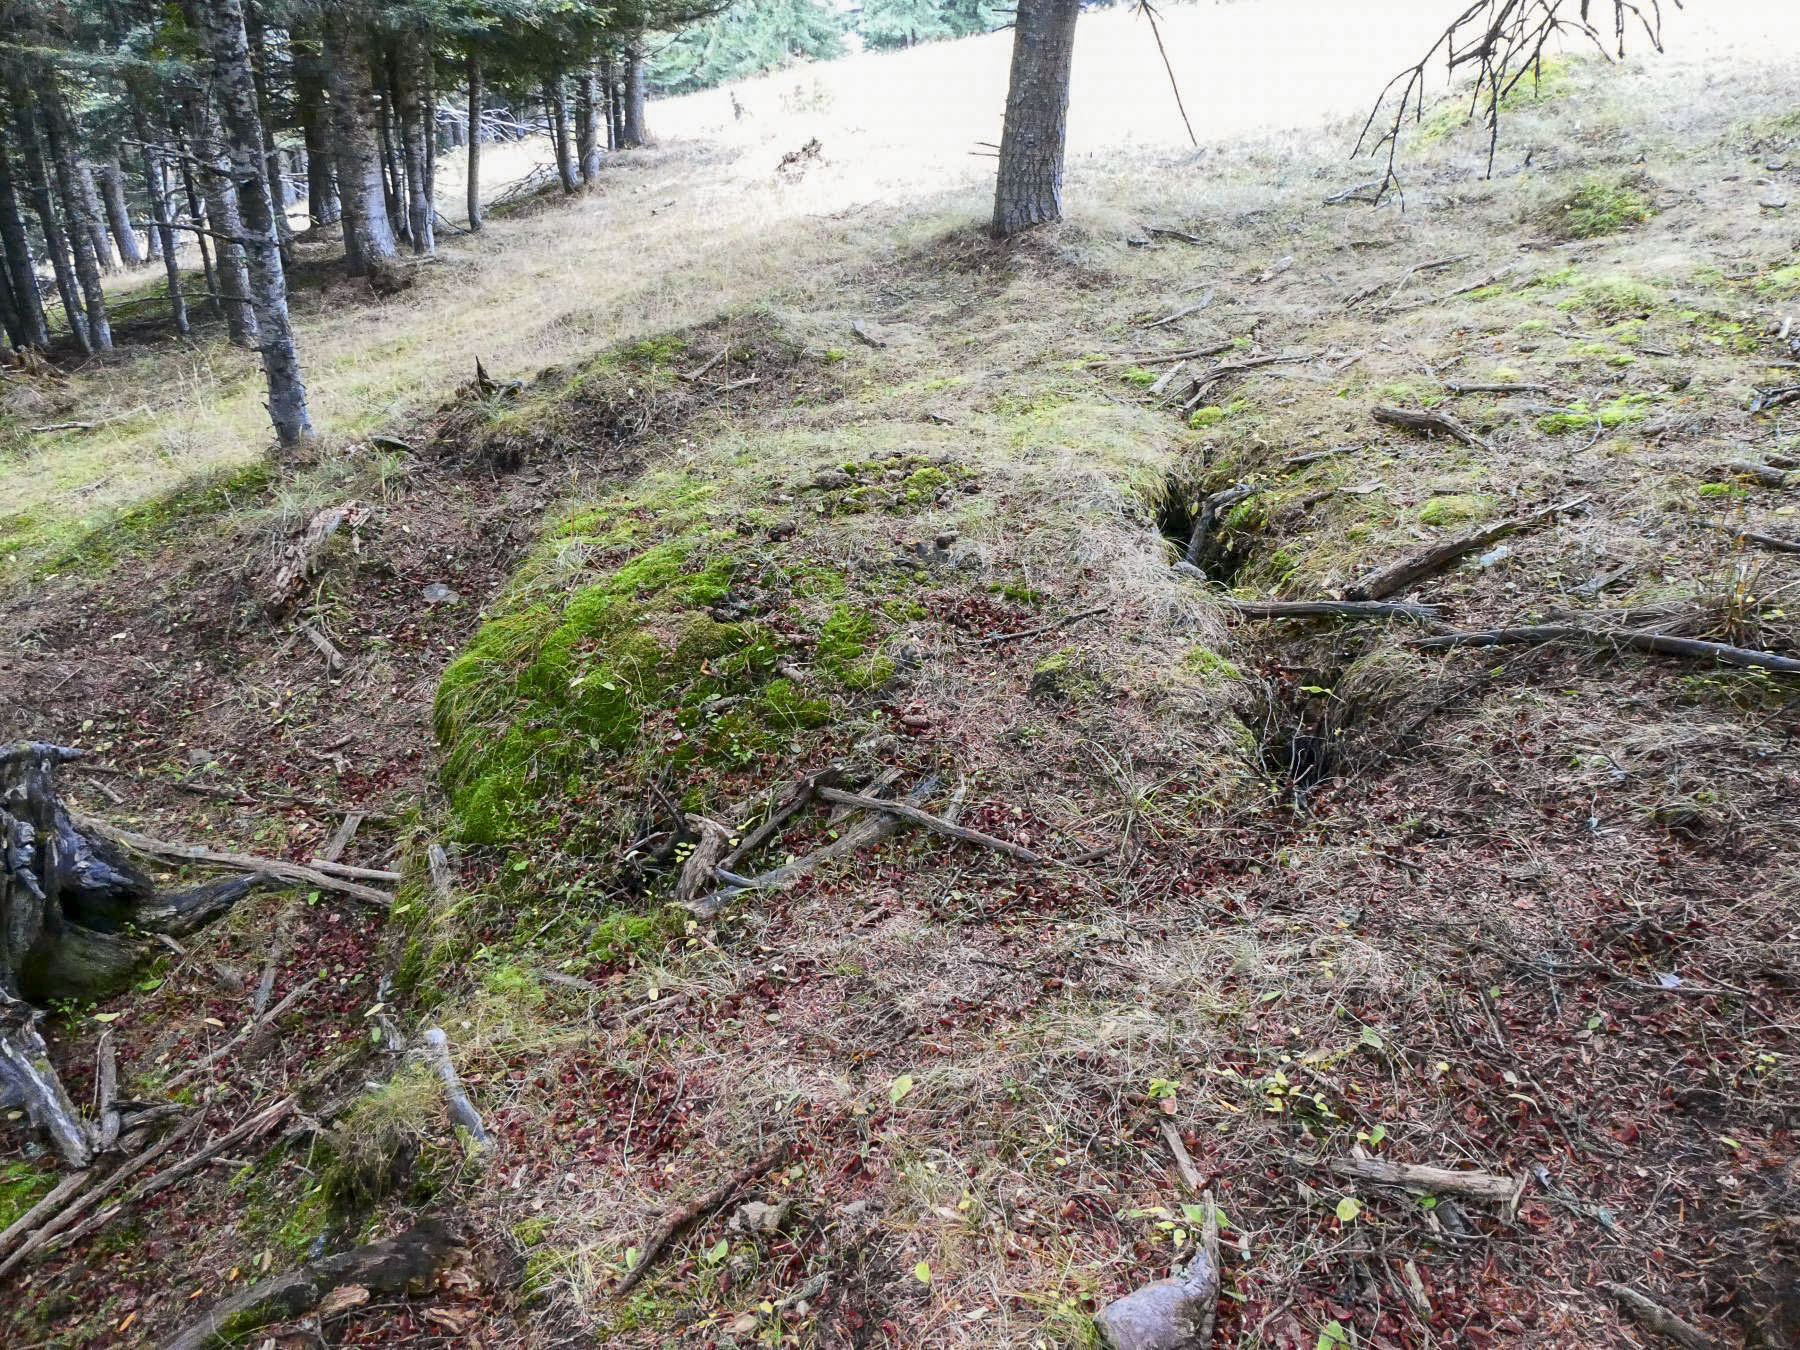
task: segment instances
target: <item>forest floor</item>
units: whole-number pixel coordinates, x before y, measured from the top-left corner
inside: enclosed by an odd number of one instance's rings
[[[360,814],[342,860],[406,872],[391,915],[323,891],[253,899],[106,1004],[56,1009],[48,1034],[78,1099],[107,1026],[133,1095],[183,1101],[212,1135],[291,1095],[296,1123],[7,1276],[0,1340],[13,1345],[152,1345],[260,1275],[438,1213],[456,1221],[469,1255],[422,1297],[340,1301],[321,1324],[267,1333],[284,1345],[1092,1346],[1092,1312],[1192,1253],[1203,1194],[1217,1200],[1225,1260],[1219,1343],[1278,1347],[1656,1344],[1602,1286],[1630,1285],[1726,1345],[1787,1346],[1799,1336],[1800,716],[1794,677],[1595,642],[1430,650],[1430,633],[1549,623],[1668,633],[1800,656],[1800,556],[1749,541],[1800,537],[1800,403],[1753,412],[1759,392],[1798,383],[1796,241],[1800,116],[1785,69],[1673,62],[1628,70],[1570,62],[1513,111],[1491,181],[1481,132],[1437,111],[1405,164],[1406,208],[1330,200],[1371,174],[1285,135],[1123,157],[1066,226],[1002,246],[980,236],[972,194],[812,223],[775,258],[687,256],[665,324],[609,346],[596,326],[489,365],[499,389],[409,390],[379,444],[347,441],[305,467],[231,466],[93,524],[41,504],[20,530],[0,629],[5,731],[92,750],[65,778],[80,806],[167,837],[306,859]],[[698,916],[669,903],[705,817],[741,837],[802,777],[828,768],[1053,862],[805,806],[735,872],[755,875],[841,842],[838,855]],[[1395,594],[1442,606],[1433,621],[1248,620],[1230,602],[1334,597],[1402,556],[1528,514],[1534,520]],[[536,204],[495,235],[611,212],[623,241],[652,246],[665,189],[718,160],[704,145],[624,161],[594,202]],[[322,507],[360,505],[293,610],[272,619],[264,595],[279,552]],[[1508,1202],[1384,1187],[1330,1170],[1359,1156],[1517,1177]],[[495,1147],[455,1135],[428,1069],[386,1038],[442,1025]],[[662,1219],[782,1144],[781,1159],[675,1237],[627,1294],[614,1292]],[[0,1137],[0,1227],[50,1186],[47,1163],[19,1132]],[[1205,496],[1243,482],[1261,490],[1222,514],[1194,579],[1172,571]],[[183,1071],[237,1034],[265,977],[291,1010],[197,1076]],[[546,251],[493,322],[568,280]],[[1377,422],[1383,405],[1450,415],[1467,439]],[[380,303],[325,281],[343,328],[381,324]],[[454,855],[449,895],[425,880],[430,842]],[[710,276],[726,298],[705,313],[689,287]]]

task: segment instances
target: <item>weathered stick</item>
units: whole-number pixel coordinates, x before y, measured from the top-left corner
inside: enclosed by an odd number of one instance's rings
[[[1442,607],[1435,604],[1381,601],[1341,601],[1321,600],[1291,601],[1250,601],[1215,593],[1211,598],[1217,603],[1247,618],[1260,619],[1280,619],[1322,617],[1362,619],[1402,618],[1426,622],[1437,620]],[[1178,575],[1210,584],[1210,580],[1202,570],[1187,563],[1175,563],[1172,568]]]
[[[832,788],[821,788],[818,793],[822,799],[836,803],[889,814],[947,836],[996,851],[1030,864],[1042,864],[1050,860],[1023,846],[949,822],[910,804],[866,797]]]
[[[335,864],[354,838],[365,818],[363,811],[352,810],[346,813],[327,845],[313,860],[315,866],[322,864]]]
[[[1764,669],[1780,673],[1800,674],[1800,659],[1716,642],[1645,631],[1601,630],[1561,624],[1548,624],[1477,632],[1456,632],[1416,640],[1414,646],[1425,649],[1568,642],[1604,647],[1625,648],[1713,661],[1730,666]]]
[[[1747,478],[1765,487],[1781,488],[1787,485],[1793,472],[1774,465],[1747,461],[1733,461],[1725,466],[1726,471],[1733,476]]]
[[[678,879],[673,903],[685,907],[691,905],[713,882],[715,872],[730,850],[730,833],[725,827],[706,817],[693,813],[685,813],[688,826],[699,834],[699,839],[686,861]]]
[[[1585,504],[1589,499],[1584,496],[1503,521],[1485,529],[1449,540],[1407,557],[1365,576],[1345,590],[1345,599],[1359,601],[1383,599],[1405,589],[1467,555],[1515,533],[1534,527]]]
[[[117,1144],[121,1127],[121,1114],[116,1105],[117,1085],[117,1060],[114,1030],[109,1025],[101,1034],[97,1048],[97,1126],[95,1130],[95,1152],[107,1152]]]
[[[993,645],[1047,634],[1111,611],[1113,607],[1109,605],[1085,610],[1030,629],[991,635],[977,640],[976,645]]]
[[[1160,1124],[1160,1132],[1175,1161],[1178,1172],[1189,1191],[1197,1196],[1201,1195],[1205,1189],[1205,1179],[1195,1166],[1173,1121],[1165,1119]]]
[[[1612,1295],[1628,1313],[1650,1331],[1672,1341],[1686,1350],[1711,1350],[1713,1342],[1701,1329],[1686,1321],[1631,1286],[1602,1280],[1600,1287]]]
[[[1738,529],[1721,523],[1713,523],[1712,528],[1730,535],[1736,540],[1754,544],[1779,552],[1800,553],[1800,540],[1796,540]]]
[[[327,875],[346,879],[380,881],[397,883],[403,880],[403,874],[396,870],[373,868],[340,863],[330,859],[315,857],[309,861],[308,866]]]
[[[1322,1165],[1336,1175],[1372,1183],[1500,1203],[1510,1203],[1521,1189],[1524,1179],[1493,1172],[1449,1169],[1429,1166],[1395,1163],[1372,1158],[1305,1159],[1299,1161]]]
[[[1474,383],[1446,382],[1444,386],[1448,392],[1457,396],[1476,394],[1508,395],[1526,393],[1550,394],[1550,386],[1534,383]]]
[[[836,785],[843,775],[842,765],[833,764],[797,780],[791,785],[763,822],[742,839],[717,865],[720,869],[733,870],[746,858],[753,856],[779,831],[786,822],[812,799],[819,784]]]
[[[443,1084],[447,1102],[453,1122],[468,1132],[477,1152],[491,1147],[491,1141],[476,1110],[463,1088],[450,1056],[447,1036],[441,1028],[433,1026],[423,1033],[423,1039],[430,1057]]]
[[[167,1093],[204,1072],[240,1045],[270,1025],[315,987],[318,982],[315,978],[308,980],[290,992],[268,1012],[254,1017],[229,1040],[167,1081],[162,1090]]]
[[[85,831],[100,834],[147,855],[188,861],[209,862],[247,872],[266,874],[345,894],[384,911],[391,908],[391,898],[384,893],[311,867],[253,855],[216,851],[204,847],[163,840],[121,827],[70,809],[68,818]]]
[[[622,1297],[639,1283],[666,1244],[685,1227],[722,1206],[741,1188],[782,1164],[789,1153],[789,1143],[782,1141],[722,1183],[695,1200],[670,1212],[646,1241],[637,1262],[621,1277],[614,1289],[615,1297]]]
[[[897,831],[901,823],[898,817],[888,813],[876,812],[848,827],[836,838],[810,853],[752,878],[737,877],[722,870],[719,878],[735,889],[766,889],[788,884],[825,862],[868,846]],[[916,804],[926,802],[936,790],[940,781],[936,775],[929,775],[907,793],[907,801]],[[731,892],[722,891],[709,898],[710,912],[715,912]]]
[[[1491,445],[1454,419],[1444,414],[1427,410],[1416,410],[1387,406],[1376,406],[1371,415],[1378,421],[1413,431],[1442,433],[1473,447],[1491,453]]]

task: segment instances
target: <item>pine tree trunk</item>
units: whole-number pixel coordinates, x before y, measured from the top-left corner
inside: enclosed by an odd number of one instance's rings
[[[8,342],[14,350],[22,351],[32,344],[13,290],[10,271],[5,265],[4,241],[0,241],[0,329],[3,329]]]
[[[483,72],[479,55],[472,48],[467,56],[468,110],[466,201],[469,228],[471,232],[480,232],[483,223],[480,184],[481,137],[481,117],[484,98]]]
[[[20,205],[9,152],[4,135],[0,135],[0,242],[4,247],[8,274],[23,327],[30,345],[46,349],[49,344],[49,333],[30,243]]]
[[[269,393],[269,410],[280,447],[291,450],[311,435],[306,396],[288,312],[287,290],[272,199],[267,180],[268,161],[241,0],[208,0],[197,7],[212,65],[211,75],[231,164],[235,202],[245,238],[250,290]]]
[[[543,91],[553,144],[555,161],[562,190],[568,196],[579,190],[569,143],[569,133],[563,76],[558,73],[545,81]]]
[[[198,184],[204,203],[215,256],[216,292],[231,343],[254,350],[258,337],[245,249],[240,241],[245,235],[230,174],[221,164],[216,149],[220,141],[217,118],[205,91],[198,96],[189,98],[186,109],[191,145],[208,147],[208,153],[198,156]]]
[[[399,240],[410,242],[409,218],[405,208],[404,170],[398,150],[394,124],[394,83],[391,54],[383,52],[374,68],[373,82],[377,90],[377,127],[383,166],[384,199],[391,227]]]
[[[61,222],[56,213],[38,138],[32,98],[21,73],[9,64],[7,70],[14,136],[22,157],[27,197],[39,222],[73,340],[83,353],[91,352],[86,321]]]
[[[83,210],[89,222],[96,258],[103,274],[109,274],[117,270],[114,259],[114,243],[108,226],[107,211],[102,199],[93,167],[86,159],[77,158],[77,186]]]
[[[75,150],[76,135],[70,111],[53,70],[41,78],[39,108],[48,149],[54,169],[75,269],[86,307],[88,342],[95,351],[107,351],[113,346],[99,261],[94,248],[94,233],[105,231],[96,216],[89,213],[81,189],[80,165]]]
[[[286,213],[289,197],[283,172],[282,155],[276,144],[267,77],[268,57],[263,24],[253,7],[244,16],[251,55],[251,70],[255,88],[257,110],[262,129],[266,181],[274,214],[275,227],[284,265],[291,265],[293,254],[293,233]]]
[[[331,151],[330,113],[319,56],[295,42],[294,71],[296,99],[304,139],[309,218],[317,225],[336,223],[340,217]]]
[[[220,290],[218,274],[208,236],[202,232],[193,236],[200,256],[207,289],[208,307],[215,316],[224,316],[224,304]],[[203,205],[198,193],[192,168],[192,161],[185,142],[178,139],[176,160],[188,204],[190,219],[197,226],[203,225],[205,217]]]
[[[124,175],[119,159],[116,157],[100,166],[97,174],[106,210],[106,216],[120,257],[128,268],[139,268],[145,264],[145,255],[139,244],[136,231],[131,222]]]
[[[576,148],[580,177],[584,185],[592,186],[599,173],[601,157],[597,131],[597,115],[598,111],[597,80],[593,68],[589,65],[581,71],[576,80]]]
[[[422,43],[419,48],[420,62],[420,85],[422,116],[422,132],[424,147],[423,187],[428,222],[436,219],[436,174],[439,145],[435,60],[430,47]]]
[[[998,238],[1062,218],[1062,197],[1067,115],[1074,35],[1081,0],[1019,0],[1003,133],[1001,142],[992,233]]]
[[[623,100],[618,56],[614,48],[608,47],[603,50],[601,60],[601,77],[608,114],[608,149],[616,151],[624,146]]]
[[[422,92],[422,53],[414,42],[403,40],[396,44],[393,61],[395,108],[404,155],[409,229],[414,253],[423,255],[435,251],[432,208],[428,187],[427,151]]]
[[[338,192],[351,275],[371,276],[379,285],[392,276],[398,261],[397,243],[387,214],[366,34],[354,14],[346,14],[345,6],[334,4],[326,7],[326,55]]]
[[[643,35],[639,33],[628,42],[625,49],[623,85],[624,114],[620,144],[625,147],[636,148],[647,145],[647,133],[645,117],[645,59]]]
[[[172,322],[178,334],[186,337],[190,331],[190,322],[183,293],[176,241],[169,223],[172,215],[161,169],[151,149],[147,123],[141,105],[134,91],[130,108],[141,157],[141,164],[151,217],[154,223],[166,272]]]

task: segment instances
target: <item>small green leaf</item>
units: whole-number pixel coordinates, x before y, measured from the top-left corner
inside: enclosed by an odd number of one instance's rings
[[[1339,1322],[1334,1319],[1326,1324],[1321,1330],[1315,1350],[1350,1350],[1355,1345],[1351,1333]]]
[[[1363,1208],[1360,1201],[1356,1197],[1350,1196],[1343,1196],[1336,1206],[1336,1215],[1340,1221],[1347,1223],[1355,1221],[1361,1213]]]
[[[1376,1051],[1381,1051],[1385,1049],[1385,1040],[1373,1027],[1363,1026],[1359,1035],[1359,1043],[1363,1046]]]
[[[1727,1135],[1719,1135],[1719,1141],[1727,1147],[1733,1149],[1738,1149],[1742,1147],[1741,1142],[1734,1137]],[[101,1020],[97,1015],[96,1020]]]
[[[706,1254],[705,1260],[707,1264],[717,1266],[729,1255],[729,1240],[721,1238]]]
[[[1387,1132],[1385,1126],[1377,1123],[1369,1133],[1368,1142],[1372,1145],[1378,1145],[1385,1139]]]
[[[928,1262],[922,1260],[914,1267],[913,1274],[920,1283],[927,1285],[931,1284],[932,1273]]]
[[[891,1103],[897,1104],[913,1090],[914,1082],[910,1075],[901,1075],[894,1080],[891,1086],[889,1095]]]

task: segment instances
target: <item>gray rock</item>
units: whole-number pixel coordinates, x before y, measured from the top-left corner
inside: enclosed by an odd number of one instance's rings
[[[1220,1285],[1218,1273],[1202,1250],[1184,1272],[1138,1289],[1101,1309],[1094,1319],[1104,1344],[1114,1350],[1207,1350],[1211,1343]]]
[[[734,1230],[748,1234],[774,1234],[780,1231],[787,1219],[790,1208],[788,1203],[774,1204],[752,1201],[742,1205],[732,1219],[729,1226]]]
[[[1784,210],[1788,204],[1786,197],[1776,190],[1772,189],[1762,197],[1759,204],[1764,210],[1777,211]]]
[[[428,603],[437,604],[454,604],[460,601],[460,594],[444,583],[434,582],[424,586],[421,591],[422,598]]]
[[[822,490],[839,490],[850,487],[854,481],[849,474],[839,470],[825,470],[815,475],[811,483],[814,488]]]

